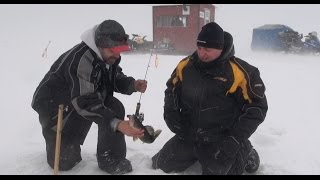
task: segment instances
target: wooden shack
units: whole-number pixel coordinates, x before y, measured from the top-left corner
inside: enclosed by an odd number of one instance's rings
[[[153,6],[153,40],[154,46],[158,51],[171,52],[177,54],[190,54],[196,50],[196,40],[197,36],[200,31],[202,26],[206,24],[215,20],[215,6],[211,4],[183,4],[179,5],[167,5]]]

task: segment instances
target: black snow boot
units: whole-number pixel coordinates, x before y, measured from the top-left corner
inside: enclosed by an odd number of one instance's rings
[[[248,158],[247,162],[245,166],[245,171],[248,173],[254,173],[258,170],[260,163],[260,159],[258,154],[256,150],[252,148],[248,156]]]
[[[99,159],[98,160],[98,164],[99,168],[105,171],[110,174],[115,175],[119,175],[128,173],[132,171],[132,167],[130,161],[125,158],[120,158],[105,157],[103,160]]]

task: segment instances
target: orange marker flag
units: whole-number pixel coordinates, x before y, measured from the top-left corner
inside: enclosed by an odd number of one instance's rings
[[[156,53],[155,64],[156,69],[157,68],[159,64],[159,60],[157,56],[157,55]]]

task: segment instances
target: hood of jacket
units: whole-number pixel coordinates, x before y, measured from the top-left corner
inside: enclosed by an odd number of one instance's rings
[[[94,51],[101,60],[103,60],[102,57],[102,56],[98,48],[95,43],[95,32],[98,26],[99,25],[96,25],[91,28],[87,30],[81,35],[81,39],[88,47]],[[109,68],[109,66],[110,65],[106,64],[106,67]]]
[[[102,59],[102,57],[98,49],[98,48],[95,43],[95,32],[98,26],[99,25],[95,25],[95,26],[85,31],[81,36],[81,40],[87,45]]]

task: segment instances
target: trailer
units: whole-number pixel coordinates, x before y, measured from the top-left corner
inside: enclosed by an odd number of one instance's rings
[[[282,51],[283,49],[283,43],[282,43],[280,38],[279,33],[287,31],[292,31],[294,30],[290,27],[282,24],[267,24],[253,29],[251,48],[254,51],[264,50],[275,51]]]

